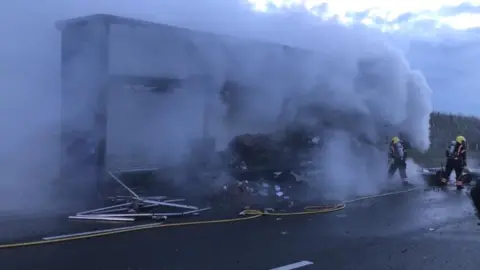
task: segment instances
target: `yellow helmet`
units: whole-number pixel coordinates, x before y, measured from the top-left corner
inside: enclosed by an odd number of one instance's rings
[[[399,137],[395,136],[394,136],[391,141],[393,141],[391,142],[395,144],[399,142],[400,142],[400,141]]]
[[[457,143],[464,143],[466,140],[464,136],[457,136],[455,140]]]

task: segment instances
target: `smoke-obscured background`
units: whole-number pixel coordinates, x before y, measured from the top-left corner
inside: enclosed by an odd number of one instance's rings
[[[3,178],[0,182],[0,209],[4,210],[51,206],[54,200],[50,195],[51,183],[58,175],[59,152],[60,88],[60,34],[54,26],[56,20],[96,13],[110,13],[211,32],[283,44],[316,52],[314,55],[290,52],[280,49],[271,50],[260,45],[238,45],[233,38],[224,44],[228,49],[221,53],[198,40],[194,41],[203,56],[203,69],[215,80],[200,86],[181,85],[179,90],[164,99],[157,97],[142,101],[142,111],[131,105],[119,108],[116,117],[123,125],[128,118],[136,126],[125,126],[117,131],[120,144],[128,148],[153,150],[149,162],[155,163],[165,158],[180,159],[186,147],[203,133],[204,126],[199,124],[206,103],[209,108],[210,134],[218,139],[217,147],[221,149],[235,135],[250,132],[268,132],[279,128],[277,120],[285,99],[293,99],[293,111],[306,106],[319,106],[325,113],[319,118],[334,124],[324,130],[326,147],[319,151],[317,163],[326,173],[326,180],[316,179],[338,198],[349,195],[373,192],[385,181],[386,165],[385,155],[371,145],[358,145],[357,137],[365,137],[374,142],[402,132],[414,147],[424,151],[429,145],[429,114],[432,110],[431,92],[421,73],[411,69],[402,52],[396,49],[389,38],[376,31],[360,25],[345,27],[334,21],[322,21],[302,8],[285,10],[273,9],[267,13],[254,13],[250,5],[241,1],[146,1],[43,1],[41,7],[24,0],[2,4],[0,16],[2,42],[0,46],[0,103],[2,144],[0,148],[0,163]],[[242,121],[232,127],[224,122],[226,110],[211,92],[204,101],[199,93],[208,93],[208,89],[222,84],[227,80],[238,81],[251,90],[242,98],[243,104],[240,111]],[[187,58],[167,60],[176,67],[176,75],[180,76],[192,71]],[[138,60],[131,60],[130,70],[137,71]],[[186,92],[195,88],[201,88],[193,95]],[[143,50],[156,44],[146,42]],[[92,104],[85,104],[87,110]]]

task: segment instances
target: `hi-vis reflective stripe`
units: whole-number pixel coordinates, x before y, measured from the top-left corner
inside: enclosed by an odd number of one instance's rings
[[[465,149],[463,149],[463,145],[459,145],[456,155],[456,156],[460,156],[461,154],[465,152]]]

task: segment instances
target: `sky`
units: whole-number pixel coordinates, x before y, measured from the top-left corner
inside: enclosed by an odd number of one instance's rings
[[[321,18],[335,20],[348,25],[361,24],[378,29],[395,39],[406,54],[411,66],[422,71],[434,93],[433,98],[434,109],[440,111],[466,114],[471,115],[480,115],[480,108],[477,104],[478,90],[478,78],[480,78],[480,24],[480,0],[465,1],[449,0],[425,1],[400,1],[378,0],[359,1],[341,0],[330,1],[310,0],[249,0],[257,11],[268,11],[269,4],[293,9],[296,5],[304,5]]]

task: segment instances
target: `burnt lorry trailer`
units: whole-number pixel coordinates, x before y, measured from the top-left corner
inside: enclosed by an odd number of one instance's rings
[[[287,46],[225,36],[110,15],[93,15],[58,22],[56,26],[61,32],[61,128],[62,138],[61,179],[80,182],[82,186],[91,186],[93,190],[123,205],[111,211],[127,210],[137,212],[142,208],[154,209],[162,205],[182,209],[182,213],[195,213],[203,208],[177,203],[179,199],[157,194],[143,194],[131,186],[151,179],[171,170],[169,155],[175,154],[176,150],[158,147],[160,141],[173,134],[179,134],[177,122],[187,121],[196,134],[196,141],[189,154],[194,160],[185,166],[196,172],[226,166],[237,180],[250,179],[278,178],[279,174],[284,175],[281,179],[296,180],[295,174],[308,169],[311,150],[322,145],[322,131],[312,125],[296,121],[295,116],[279,130],[266,134],[248,134],[235,137],[229,144],[228,149],[219,153],[212,135],[211,105],[205,96],[215,96],[226,103],[228,120],[233,125],[242,118],[236,112],[242,108],[242,96],[256,90],[234,71],[243,63],[231,50],[236,49],[263,51],[262,57],[274,66],[279,54],[288,54],[301,60],[311,58],[312,52]],[[210,60],[212,52],[227,59],[222,67],[225,78],[219,81],[212,72],[217,69]],[[190,103],[171,108],[172,97],[180,91],[188,91],[191,96]],[[360,133],[355,135],[360,143],[376,145],[376,138]],[[323,121],[320,117],[322,127],[343,129],[335,126],[345,121]],[[206,160],[221,160],[220,164],[198,164]],[[111,193],[110,185],[118,186],[120,191]],[[117,216],[110,218],[131,219],[131,216]],[[198,109],[190,114],[186,107]],[[168,187],[163,187],[160,191],[168,193]],[[360,123],[357,118],[351,123]]]
[[[196,130],[201,130],[197,139],[204,146],[198,148],[214,150],[216,144],[210,139],[209,101],[202,101],[202,96],[216,95],[228,106],[228,121],[233,122],[238,120],[234,110],[241,105],[240,98],[232,98],[250,91],[241,78],[237,78],[234,69],[239,60],[232,57],[231,48],[235,46],[242,47],[246,50],[250,47],[262,47],[265,52],[265,58],[271,58],[280,51],[305,57],[309,56],[304,50],[278,45],[195,31],[172,26],[108,15],[93,15],[59,22],[56,27],[61,31],[62,38],[61,51],[62,88],[61,92],[62,174],[66,180],[83,165],[93,164],[106,170],[121,173],[159,170],[160,162],[152,162],[159,149],[148,145],[156,145],[173,125],[163,127],[161,121],[167,122],[177,118],[181,121],[181,109],[166,111],[161,109],[168,106],[165,101],[171,93],[175,93],[178,88],[191,88],[192,97],[200,100],[194,105],[203,106],[202,113],[195,112],[195,116],[188,116]],[[230,60],[224,67],[226,79],[220,82],[209,73],[211,69],[208,57],[212,50]],[[284,132],[280,144],[299,141],[299,132]],[[144,127],[152,115],[159,117],[155,126]],[[230,154],[238,149],[238,144],[231,142]],[[148,132],[157,134],[150,136],[142,136]],[[306,130],[302,136],[308,136]],[[161,118],[161,114],[169,114]]]
[[[132,221],[143,218],[161,220],[171,216],[194,215],[209,208],[182,203],[185,199],[151,193],[147,190],[139,190],[128,182],[129,178],[138,179],[157,171],[160,165],[152,161],[156,150],[147,146],[157,145],[165,131],[157,126],[163,118],[156,119],[156,125],[151,125],[149,129],[141,124],[154,115],[164,115],[163,121],[177,117],[172,111],[162,111],[162,100],[180,86],[186,84],[201,85],[200,89],[205,91],[216,88],[207,74],[202,73],[201,56],[188,36],[196,34],[191,31],[148,22],[108,15],[94,15],[57,22],[56,26],[61,32],[61,140],[62,148],[61,157],[60,178],[69,194],[77,194],[89,187],[85,193],[100,194],[102,205],[108,198],[106,207],[82,212],[69,218],[76,219]],[[197,114],[194,122],[201,126],[196,129],[208,130],[204,126],[209,104],[205,104],[204,114]]]
[[[116,203],[106,209],[87,211],[79,214],[78,219],[95,219],[130,220],[136,218],[132,214],[144,209],[153,209],[164,206],[182,210],[171,215],[194,213],[205,208],[178,203],[179,199],[160,195],[144,194],[131,186],[140,182],[146,182],[170,165],[167,158],[158,156],[158,152],[170,152],[155,147],[168,131],[175,128],[175,124],[163,125],[162,122],[183,121],[183,116],[198,134],[198,144],[192,147],[192,157],[198,152],[222,156],[221,160],[227,160],[222,155],[236,156],[232,153],[238,150],[233,142],[228,150],[221,153],[215,152],[215,141],[210,137],[209,104],[202,96],[220,96],[232,112],[230,118],[235,119],[235,108],[239,104],[228,99],[246,89],[241,79],[237,78],[233,68],[239,61],[231,57],[231,46],[250,47],[264,47],[266,58],[271,58],[280,51],[307,57],[304,51],[281,45],[270,44],[190,30],[172,26],[115,16],[100,14],[56,22],[56,28],[61,31],[61,178],[64,186],[72,187],[73,193],[80,193],[79,185],[92,187],[85,192],[98,193]],[[202,107],[191,115],[185,116],[185,108],[171,108],[169,98],[178,91],[190,87],[194,102],[185,106]],[[226,79],[220,82],[207,72],[211,69],[208,55],[213,51],[231,60],[224,68]],[[235,175],[235,162],[228,162],[231,172]],[[102,214],[106,215],[114,211],[113,216],[90,216]],[[126,210],[130,215],[116,213]]]

